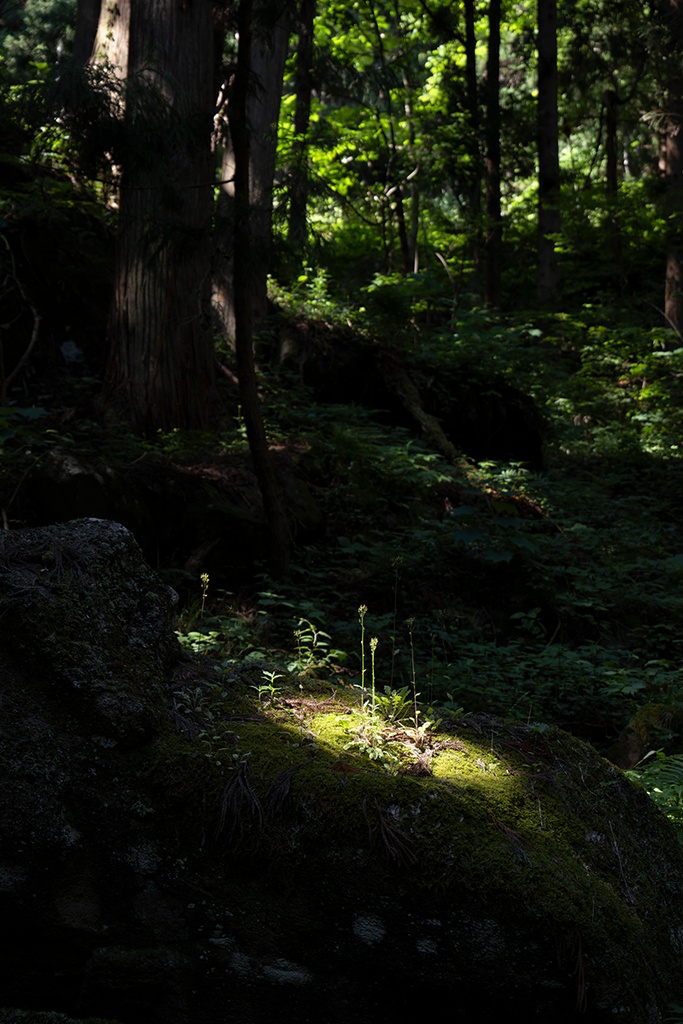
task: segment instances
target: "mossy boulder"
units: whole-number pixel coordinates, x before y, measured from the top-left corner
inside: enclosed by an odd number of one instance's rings
[[[175,596],[145,564],[129,531],[115,522],[86,518],[77,522],[4,534],[0,543],[0,604],[3,630],[3,651],[23,674],[30,672],[38,680],[49,680],[51,693],[108,739],[139,741],[166,712],[163,682],[177,653],[174,625]]]
[[[162,1024],[279,1020],[373,1023],[447,1009],[458,1018],[497,1021],[515,1013],[536,1021],[627,1020],[632,1024],[655,1024],[665,1018],[667,1002],[683,999],[683,857],[671,827],[645,795],[590,747],[557,729],[507,723],[484,716],[463,716],[420,734],[400,724],[375,729],[348,694],[320,679],[264,693],[259,667],[246,663],[221,671],[183,655],[173,633],[173,596],[145,564],[131,535],[114,523],[87,520],[3,536],[0,545],[0,718],[3,814],[0,818],[0,914],[8,940],[0,968],[4,1004],[28,1010]]]

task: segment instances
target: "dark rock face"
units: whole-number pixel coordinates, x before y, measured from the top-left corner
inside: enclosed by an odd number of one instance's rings
[[[173,594],[147,568],[131,535],[115,522],[85,521],[0,535],[0,911],[5,941],[0,966],[0,989],[4,1006],[149,1024],[329,1022],[404,1020],[423,1014],[425,1005],[457,1007],[457,1019],[608,1022],[617,1014],[631,1024],[659,1024],[667,999],[682,998],[683,856],[667,823],[646,797],[590,748],[559,731],[467,718],[440,733],[433,745],[431,775],[391,774],[343,752],[353,708],[305,698],[293,719],[294,698],[270,715],[252,691],[259,671],[240,664],[226,680],[184,658],[173,633]],[[0,1021],[41,1020],[3,1010]]]

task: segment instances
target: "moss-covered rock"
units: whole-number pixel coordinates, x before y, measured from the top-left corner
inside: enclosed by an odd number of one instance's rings
[[[350,695],[314,681],[315,692],[258,693],[258,670],[245,663],[227,676],[185,659],[172,636],[173,597],[145,565],[130,534],[114,524],[90,520],[4,536],[0,545],[0,765],[4,808],[0,823],[0,915],[10,939],[0,970],[5,1005],[77,1016],[114,1017],[124,1022],[293,1021],[403,1020],[446,1005],[457,1018],[497,1021],[512,1012],[536,1021],[613,1020],[650,1024],[663,1020],[667,1001],[683,998],[683,856],[669,824],[644,794],[591,748],[560,731],[468,715],[424,732],[369,722]]]
[[[432,997],[458,995],[463,1011],[490,1019],[524,1005],[528,1019],[572,1019],[576,1010],[589,1010],[595,1020],[619,1011],[629,1020],[656,1021],[666,996],[680,990],[680,943],[675,924],[681,909],[681,859],[669,826],[644,795],[586,745],[555,729],[541,730],[480,718],[465,719],[432,737],[431,774],[391,773],[343,750],[358,721],[343,703],[323,711],[304,711],[293,697],[294,722],[232,722],[238,766],[229,773],[215,830],[225,846],[231,893],[228,916],[214,903],[220,942],[211,959],[238,979],[248,964],[250,984],[269,985],[275,964],[286,965],[300,987],[309,976],[312,1004],[322,1019],[342,1020],[362,1006],[370,1021],[373,1006],[387,1014],[409,1006],[418,1013],[426,985]]]
[[[162,686],[170,662],[176,654],[173,607],[175,596],[144,563],[131,533],[117,523],[86,518],[77,522],[4,534],[0,543],[0,605],[6,654],[23,673],[33,672],[39,680],[49,679],[53,693],[110,739],[138,742],[166,710]]]

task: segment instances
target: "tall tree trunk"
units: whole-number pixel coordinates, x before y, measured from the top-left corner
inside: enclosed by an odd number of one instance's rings
[[[476,270],[480,270],[482,257],[481,212],[482,166],[480,144],[480,116],[479,109],[474,0],[464,0],[465,32],[466,89],[470,139],[470,152],[472,167],[472,173],[470,185],[470,218],[472,225],[473,260]]]
[[[683,331],[683,96],[678,91],[670,93],[668,103],[669,124],[667,128],[665,158],[666,203],[667,220],[666,226],[665,316],[668,322],[680,335]]]
[[[99,15],[95,36],[91,49],[91,59],[96,62],[107,62],[119,78],[123,79],[127,77],[129,53],[129,38],[132,0],[101,0]]]
[[[406,221],[404,200],[403,195],[403,183],[401,182],[391,187],[390,193],[394,198],[393,209],[396,216],[398,235],[401,253],[401,262],[403,275],[409,274],[412,270],[412,265]],[[392,142],[392,148],[396,153],[395,141],[395,137]]]
[[[621,233],[618,209],[618,168],[617,135],[618,120],[617,115],[619,99],[614,89],[607,89],[602,96],[605,110],[606,170],[606,192],[609,214],[610,236],[612,263],[612,281],[615,292],[619,295],[623,289],[622,256]]]
[[[486,123],[485,127],[486,145],[485,167],[486,191],[485,268],[484,301],[487,306],[499,307],[501,299],[501,257],[502,231],[500,181],[500,162],[501,158],[500,135],[500,40],[501,0],[489,0],[489,27],[486,81]]]
[[[77,0],[76,18],[74,40],[74,58],[80,64],[85,65],[89,62],[92,54],[100,16],[101,0]]]
[[[122,175],[114,300],[108,332],[109,352],[103,399],[108,410],[126,419],[135,430],[147,433],[175,427],[207,428],[214,394],[214,361],[209,315],[210,291],[210,243],[213,167],[210,143],[215,98],[212,63],[213,27],[211,5],[200,0],[146,0],[131,7],[125,122],[130,136]]]
[[[271,572],[277,576],[285,572],[289,563],[290,539],[283,496],[268,445],[258,394],[253,352],[253,320],[254,310],[252,293],[255,272],[252,260],[252,234],[251,173],[249,117],[249,87],[253,49],[252,27],[253,13],[253,0],[240,0],[238,15],[238,64],[232,99],[229,107],[230,129],[234,154],[234,249],[239,256],[234,267],[235,350],[241,402],[250,450],[263,501],[268,527],[268,553]]]
[[[293,130],[294,138],[291,151],[288,232],[288,243],[295,269],[301,270],[308,236],[307,207],[309,187],[308,164],[308,144],[307,135],[309,127],[313,84],[313,49],[316,0],[300,0],[296,26],[298,37],[294,78],[295,102]]]
[[[250,133],[254,146],[250,159],[250,197],[254,290],[253,294],[255,323],[261,323],[266,319],[268,309],[267,290],[267,276],[271,266],[272,238],[273,191],[277,153],[278,126],[285,67],[288,52],[291,24],[289,5],[283,3],[276,21],[267,27],[267,32],[258,31],[253,40],[252,61],[252,89],[249,116]]]
[[[235,162],[234,151],[229,129],[226,123],[223,127],[220,168],[220,186],[215,213],[212,262],[212,305],[218,321],[225,335],[234,341],[235,335],[235,292],[234,277],[235,259],[234,246],[235,224]]]
[[[557,0],[537,0],[538,36],[538,162],[539,166],[538,191],[538,255],[537,284],[538,300],[541,305],[553,304],[560,296],[560,276],[553,236],[561,231],[558,120],[557,12]]]
[[[681,65],[681,47],[683,43],[683,13],[678,0],[667,0],[664,9],[668,30],[668,65],[670,69],[668,80],[667,118],[664,149],[664,176],[666,188],[666,262],[665,285],[665,316],[668,322],[680,335],[683,331],[683,69]]]
[[[387,66],[384,44],[384,33],[380,27],[374,0],[368,0],[367,5],[375,36],[375,42],[379,55],[383,86],[381,94],[384,100],[388,125],[388,133],[384,130],[380,109],[374,111],[379,130],[384,138],[388,156],[384,187],[384,199],[392,199],[390,209],[395,216],[401,254],[402,273],[406,275],[411,272],[412,266],[405,212],[403,191],[404,183],[400,168],[400,154],[396,139],[394,109],[391,95],[392,81]],[[386,271],[390,270],[389,260]]]
[[[407,235],[407,249],[408,267],[411,272],[416,274],[419,270],[420,190],[419,180],[420,162],[416,144],[416,130],[413,104],[415,87],[407,68],[404,66],[402,70],[404,119],[408,129],[407,152],[410,158],[411,168],[404,185],[409,185],[409,217]],[[401,9],[399,0],[394,0],[393,7],[395,21],[400,31],[401,21]]]
[[[251,246],[253,266],[252,302],[255,329],[267,316],[267,275],[270,268],[272,244],[272,195],[277,149],[277,130],[290,28],[289,6],[283,4],[276,21],[272,21],[271,6],[267,0],[257,0],[253,5],[254,29],[251,33],[252,46],[250,79],[247,88],[247,128],[250,140],[250,164],[249,171],[251,222]],[[233,238],[235,223],[235,172],[234,143],[230,133],[224,142],[220,191],[214,241],[217,258],[214,263],[214,305],[228,337],[234,337],[236,296],[234,278],[237,262],[233,256]]]

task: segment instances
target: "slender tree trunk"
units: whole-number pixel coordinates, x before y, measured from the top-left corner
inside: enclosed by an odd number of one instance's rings
[[[606,139],[606,194],[609,212],[610,238],[612,261],[612,281],[614,289],[617,294],[622,293],[622,256],[621,233],[618,209],[618,167],[617,134],[618,121],[617,114],[619,101],[616,92],[610,88],[604,91],[603,99],[605,111]]]
[[[408,275],[412,269],[411,257],[405,213],[405,207],[403,197],[403,186],[401,182],[392,187],[391,191],[394,197],[393,207],[396,217],[401,255],[402,275]]]
[[[407,179],[410,183],[410,216],[408,238],[408,253],[412,272],[416,274],[419,270],[419,235],[420,213],[419,162],[419,157],[417,152],[415,124],[413,110],[413,87],[405,70],[403,71],[404,105],[405,118],[408,128],[408,143],[407,147],[413,167]]]
[[[273,191],[277,152],[278,126],[285,67],[288,51],[291,23],[289,6],[283,4],[279,16],[266,35],[259,33],[254,39],[252,59],[252,72],[253,90],[251,94],[250,131],[254,146],[250,162],[250,187],[252,250],[254,266],[254,314],[256,323],[261,323],[266,319],[268,310],[267,289],[267,277],[271,263],[272,241]]]
[[[606,139],[605,145],[606,151],[606,184],[607,194],[610,199],[616,195],[618,188],[617,126],[617,112],[618,98],[614,90],[608,88],[603,95],[603,100],[605,111]]]
[[[681,64],[681,47],[683,43],[683,13],[678,0],[668,0],[663,7],[668,29],[668,64],[670,68],[668,84],[667,115],[663,155],[664,162],[666,230],[665,315],[668,322],[680,335],[683,331],[683,68]]]
[[[487,306],[499,307],[501,299],[501,261],[502,225],[500,183],[500,40],[501,0],[489,0],[489,29],[486,80],[486,155],[485,159],[486,193],[485,268],[484,301]]]
[[[560,277],[553,236],[561,231],[559,146],[558,135],[558,78],[557,55],[557,0],[537,0],[538,32],[538,153],[539,175],[538,210],[538,255],[537,284],[538,300],[541,305],[553,304],[560,297]]]
[[[683,331],[683,94],[671,92],[669,96],[668,105],[669,123],[667,131],[665,157],[666,207],[667,217],[666,248],[665,301],[665,315],[668,322],[680,335]]]
[[[307,135],[309,127],[313,84],[313,49],[316,0],[301,0],[298,13],[297,24],[298,38],[294,81],[295,97],[294,122],[293,126],[294,136],[291,153],[288,233],[288,242],[295,268],[301,270],[308,236],[307,208],[309,187],[308,164],[308,144]]]
[[[285,65],[288,48],[290,22],[289,7],[284,4],[275,23],[268,22],[270,8],[267,0],[256,0],[253,6],[254,29],[251,33],[252,46],[250,79],[247,88],[247,128],[250,139],[251,248],[253,265],[252,296],[255,329],[267,318],[267,275],[270,268],[272,244],[272,195],[277,149],[277,131]],[[228,337],[234,337],[236,296],[234,278],[237,263],[232,248],[234,227],[235,173],[234,140],[229,136],[224,142],[221,178],[223,183],[219,197],[215,236],[215,246],[218,256],[214,264],[214,305]]]
[[[235,224],[234,247],[240,258],[235,261],[234,272],[235,346],[241,403],[254,469],[258,480],[269,530],[268,553],[271,572],[277,576],[286,572],[289,563],[290,539],[283,496],[277,478],[267,439],[258,395],[253,352],[253,305],[254,265],[252,261],[252,207],[250,197],[251,180],[250,137],[248,120],[249,106],[249,83],[251,79],[253,0],[240,0],[238,15],[239,42],[238,47],[238,64],[230,110],[230,129],[234,153],[234,192]]]
[[[420,214],[420,192],[419,179],[420,163],[416,143],[416,133],[413,106],[414,86],[406,67],[402,69],[403,92],[403,106],[405,122],[408,130],[407,149],[412,167],[405,181],[405,186],[409,185],[409,216],[406,242],[407,246],[407,259],[409,271],[416,274],[419,270],[419,236]],[[401,21],[401,9],[399,0],[394,0],[393,8],[396,24],[400,29]]]
[[[214,391],[214,359],[209,317],[210,253],[213,166],[210,143],[215,98],[212,63],[213,27],[211,5],[197,0],[147,0],[132,5],[125,117],[129,134],[129,149],[122,175],[114,302],[108,331],[109,351],[104,397],[107,410],[126,419],[135,430],[147,433],[176,427],[199,428],[208,427]]]
[[[388,71],[384,46],[384,34],[380,27],[375,6],[375,0],[368,0],[367,6],[373,26],[381,67],[383,87],[382,91],[385,102],[388,125],[388,137],[381,124],[381,114],[379,110],[375,110],[375,116],[386,143],[388,152],[388,161],[385,184],[385,198],[393,200],[390,207],[395,216],[401,254],[402,272],[405,276],[412,271],[412,267],[405,213],[403,190],[405,185],[400,172],[400,156],[396,138],[394,109],[391,94],[391,77]]]
[[[481,268],[482,252],[481,219],[482,166],[480,146],[480,121],[478,89],[474,0],[464,0],[465,24],[465,47],[467,108],[469,117],[470,151],[472,166],[472,174],[470,186],[470,216],[473,234],[473,262],[478,272]]]
[[[234,277],[235,259],[234,246],[235,224],[235,160],[233,146],[229,131],[225,126],[221,152],[220,178],[221,182],[216,207],[214,229],[212,279],[213,285],[212,302],[214,311],[223,331],[228,338],[234,340],[235,336],[235,294]]]

